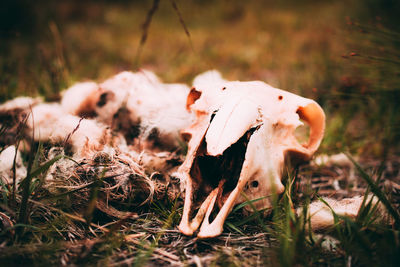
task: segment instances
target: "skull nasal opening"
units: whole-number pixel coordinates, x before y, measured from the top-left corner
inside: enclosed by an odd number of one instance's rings
[[[207,144],[205,139],[203,139],[194,160],[190,171],[190,175],[193,181],[196,193],[194,194],[193,199],[194,203],[199,203],[203,202],[213,189],[220,187],[217,202],[217,203],[220,208],[228,195],[237,185],[243,165],[248,144],[252,134],[261,126],[250,128],[237,142],[236,142],[226,149],[221,155],[213,156],[207,154]]]
[[[218,111],[219,110],[217,110],[213,111],[213,112],[210,119],[210,124],[212,122],[215,116]]]

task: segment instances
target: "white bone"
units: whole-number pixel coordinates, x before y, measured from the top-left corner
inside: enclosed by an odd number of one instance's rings
[[[315,201],[310,204],[308,208],[307,221],[310,220],[311,228],[313,230],[320,230],[328,228],[335,225],[335,221],[334,217],[333,212],[339,216],[345,216],[350,218],[355,219],[358,213],[363,202],[364,198],[363,196],[356,196],[351,198],[345,198],[339,201],[334,199],[328,198],[324,198],[325,203],[319,200]],[[372,206],[376,205],[378,201],[377,197],[369,195],[366,200],[365,204],[369,203],[372,199]],[[296,211],[299,216],[303,211],[304,209],[300,208]],[[382,209],[379,205],[377,209]],[[380,212],[383,214],[385,212]]]
[[[336,165],[344,167],[352,167],[354,166],[350,159],[343,153],[338,153],[340,154],[329,155],[323,154],[316,157],[315,158],[312,162],[314,164],[318,166],[324,166],[322,165],[331,166]]]
[[[264,198],[252,204],[258,209],[270,207],[269,196],[274,193],[281,194],[284,190],[281,180],[286,155],[290,153],[304,160],[310,159],[319,146],[323,136],[325,124],[325,116],[319,105],[314,101],[270,86],[262,82],[226,82],[215,70],[201,75],[195,79],[194,86],[188,96],[186,107],[196,115],[196,121],[189,128],[184,131],[186,135],[191,137],[188,147],[188,153],[185,161],[179,169],[178,174],[186,191],[183,215],[179,228],[183,234],[191,235],[200,227],[198,237],[205,238],[216,236],[222,233],[224,222],[234,204],[245,201],[246,197],[251,200]],[[303,124],[300,119],[306,121],[310,126],[310,138],[306,144],[299,144],[293,133],[297,127]],[[197,215],[193,214],[196,196],[200,191],[204,200]],[[221,207],[214,220],[210,222],[210,216],[217,203]],[[225,184],[230,187],[230,192],[224,189]],[[241,196],[242,191],[247,197]],[[198,220],[203,220],[201,226]],[[240,168],[239,172],[234,168]]]

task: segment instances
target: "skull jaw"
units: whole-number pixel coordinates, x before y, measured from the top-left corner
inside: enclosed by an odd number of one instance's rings
[[[207,156],[206,142],[204,136],[197,149],[198,153],[193,153],[181,167],[179,171],[184,181],[186,180],[184,209],[181,222],[178,228],[183,234],[191,236],[200,227],[198,238],[209,238],[217,236],[221,234],[223,230],[223,225],[230,212],[235,204],[245,201],[241,195],[245,188],[249,181],[258,181],[259,185],[257,197],[264,197],[262,200],[255,203],[256,207],[265,208],[270,207],[268,199],[270,192],[282,193],[284,188],[280,180],[284,159],[283,147],[277,147],[267,148],[261,144],[271,133],[268,125],[266,129],[262,127],[252,128],[227,149],[219,156]],[[191,215],[195,203],[204,192],[204,196],[200,200],[207,196],[200,206],[196,215]],[[215,218],[210,223],[210,218],[215,206],[216,202],[218,202],[220,209]],[[249,199],[255,199],[253,195],[249,195]],[[225,181],[223,177],[227,177],[230,181]],[[215,179],[219,179],[217,187]],[[269,164],[264,162],[268,158]],[[206,189],[210,187],[214,189]]]
[[[220,187],[216,188],[208,195],[206,199],[201,205],[199,210],[194,218],[191,222],[189,216],[192,204],[192,198],[193,194],[191,182],[188,182],[186,186],[186,192],[183,215],[178,228],[184,235],[192,236],[196,230],[200,227],[199,233],[197,235],[198,238],[210,238],[218,236],[223,232],[223,225],[227,217],[235,204],[242,189],[247,179],[240,179],[234,190],[230,194],[220,210],[214,220],[210,224],[210,216],[214,208],[218,195],[219,190],[223,190]]]
[[[252,168],[252,166],[247,165],[243,167],[242,172],[237,184],[234,189],[230,192],[215,218],[210,222],[211,214],[217,201],[218,194],[219,190],[224,190],[220,187],[213,189],[206,199],[201,205],[197,213],[194,218],[190,221],[190,212],[193,205],[193,194],[194,194],[191,180],[188,180],[186,187],[186,191],[184,207],[182,218],[178,228],[182,233],[188,236],[192,236],[197,230],[200,227],[197,237],[203,239],[216,237],[223,233],[223,226],[226,219],[234,206],[239,203],[246,201],[241,195],[245,186],[254,175],[249,175]],[[280,194],[284,191],[284,187],[279,179],[277,184],[270,184],[267,186],[268,192],[272,192],[276,194]],[[263,200],[254,203],[257,209],[268,208],[271,206],[269,200],[270,194],[264,196]],[[276,182],[276,179],[271,179],[271,183]],[[279,177],[278,172],[276,177]]]
[[[179,170],[182,180],[186,181],[184,209],[181,222],[179,226],[179,230],[186,235],[192,235],[201,226],[198,235],[199,238],[208,238],[220,235],[223,230],[223,226],[224,222],[232,208],[237,201],[238,197],[249,177],[247,173],[249,169],[245,164],[246,150],[252,135],[256,129],[251,129],[240,138],[233,144],[218,155],[214,156],[210,155],[208,151],[205,135],[203,134],[201,140],[196,148],[196,152],[191,154],[184,163]],[[190,221],[191,214],[194,210],[193,207],[199,199],[204,199],[199,208],[196,215]],[[210,221],[216,202],[218,202],[220,209],[218,213],[210,224]]]
[[[218,188],[214,189],[209,195],[206,199],[201,205],[199,210],[194,218],[191,222],[189,217],[192,204],[192,198],[193,194],[192,187],[192,183],[188,179],[186,187],[186,193],[185,198],[184,209],[182,217],[180,224],[178,228],[182,233],[188,236],[192,236],[194,232],[198,229],[204,218],[204,216],[209,216],[209,211],[208,213],[209,208],[214,206],[215,202],[218,192]],[[222,229],[221,232],[222,234]]]
[[[271,194],[280,194],[284,191],[284,187],[281,181],[286,152],[289,151],[287,147],[292,147],[292,138],[285,138],[286,142],[281,144],[275,144],[272,142],[265,144],[266,139],[276,136],[286,136],[294,129],[288,128],[285,130],[277,130],[278,127],[271,124],[267,124],[253,131],[246,132],[246,134],[222,153],[222,159],[217,160],[217,164],[221,163],[223,171],[228,167],[240,165],[240,174],[237,180],[237,183],[232,186],[232,182],[226,193],[223,197],[224,200],[215,218],[210,222],[210,216],[214,209],[218,196],[224,193],[220,180],[218,187],[207,191],[198,187],[199,177],[203,178],[201,169],[209,167],[206,165],[202,166],[199,158],[204,152],[204,139],[198,147],[199,154],[193,153],[191,158],[187,159],[180,169],[181,176],[186,183],[185,191],[186,191],[183,215],[181,222],[178,228],[183,234],[191,236],[201,227],[197,235],[200,238],[211,238],[220,235],[223,231],[223,225],[234,205],[249,200],[261,199],[253,203],[252,207],[259,209],[265,209],[271,207],[269,199]],[[197,213],[191,221],[190,219],[192,208],[198,198],[195,193],[209,192],[203,198],[207,196],[201,205]],[[251,132],[244,150],[239,147]],[[243,162],[231,158],[232,153],[237,157],[242,158]],[[219,172],[217,178],[227,175],[223,172]],[[233,164],[226,165],[225,162],[233,159]],[[238,151],[244,153],[243,157],[237,154]],[[253,183],[258,185],[251,188]],[[233,149],[238,146],[238,149]],[[240,194],[244,192],[243,196]]]

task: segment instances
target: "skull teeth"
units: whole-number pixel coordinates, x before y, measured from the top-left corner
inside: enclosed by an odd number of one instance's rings
[[[190,222],[189,216],[188,216],[184,219],[183,219],[178,227],[180,231],[186,235],[193,235],[193,234],[199,227],[202,222],[205,215],[209,213],[209,210],[210,204],[212,208],[213,207],[218,194],[219,188],[216,188],[210,193],[206,199],[202,204],[199,209],[195,217]]]

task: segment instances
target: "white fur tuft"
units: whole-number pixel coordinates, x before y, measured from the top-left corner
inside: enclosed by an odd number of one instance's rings
[[[1,179],[3,183],[9,184],[13,183],[13,176],[14,176],[13,172],[14,156],[15,158],[16,168],[16,172],[15,176],[17,180],[16,181],[17,184],[22,178],[26,177],[27,173],[26,167],[23,164],[22,159],[20,153],[16,148],[15,146],[10,146],[4,150],[0,153],[0,181]]]
[[[197,88],[198,87],[200,87],[212,85],[221,84],[225,82],[226,82],[226,80],[222,78],[222,76],[220,72],[216,70],[210,70],[196,76],[194,80],[193,81],[193,86]]]
[[[10,100],[0,105],[0,112],[4,112],[12,110],[19,109],[23,110],[28,109],[33,106],[43,101],[42,100],[41,98],[21,97],[17,97],[17,98]]]
[[[78,83],[63,92],[63,97],[61,103],[61,105],[64,111],[73,115],[79,115],[83,111],[87,109],[94,110],[94,105],[93,101],[89,101],[93,94],[99,90],[98,84],[94,82],[84,82],[82,83]]]

